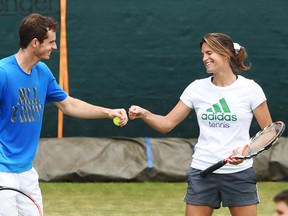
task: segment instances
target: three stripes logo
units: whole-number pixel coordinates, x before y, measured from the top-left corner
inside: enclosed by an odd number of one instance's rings
[[[220,121],[237,121],[237,115],[231,113],[231,111],[225,99],[226,98],[221,98],[218,103],[213,104],[212,107],[207,109],[205,113],[203,113],[201,117],[203,120]]]

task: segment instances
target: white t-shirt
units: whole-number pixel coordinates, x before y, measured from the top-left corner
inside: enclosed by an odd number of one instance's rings
[[[191,167],[202,170],[223,159],[228,157],[236,147],[244,146],[250,140],[249,131],[253,115],[252,111],[254,109],[266,100],[265,94],[260,86],[252,80],[245,78],[242,76],[238,76],[238,79],[232,84],[226,87],[219,87],[214,85],[211,81],[212,77],[196,80],[189,85],[184,91],[180,98],[181,101],[189,107],[195,110],[200,131],[199,137],[195,148]],[[214,173],[231,173],[240,171],[248,168],[252,166],[253,162],[251,158],[238,165],[227,164]]]

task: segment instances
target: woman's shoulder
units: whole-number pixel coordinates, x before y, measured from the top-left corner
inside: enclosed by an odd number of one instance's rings
[[[209,77],[198,79],[196,79],[189,84],[192,85],[190,84],[194,85],[204,85],[202,84],[206,85],[207,83],[211,83],[211,76]]]
[[[258,85],[253,79],[244,77],[245,76],[238,75],[238,78],[241,83],[245,83],[247,85]]]

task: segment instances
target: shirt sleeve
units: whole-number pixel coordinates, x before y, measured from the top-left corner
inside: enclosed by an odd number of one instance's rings
[[[67,94],[59,85],[54,77],[53,77],[51,82],[50,82],[48,86],[46,100],[46,104],[49,103],[54,102],[58,102],[62,101],[67,98]]]
[[[252,82],[251,100],[251,109],[254,110],[256,108],[265,101],[267,100],[265,94],[263,90],[260,86],[260,85],[253,81],[252,80],[253,84]]]
[[[62,101],[67,98],[67,94],[60,86],[57,82],[56,78],[54,76],[51,71],[46,64],[45,64],[41,62],[37,65],[41,68],[42,74],[44,76],[46,76],[47,82],[47,90],[46,95],[45,104],[53,102],[58,102]]]
[[[180,100],[186,105],[192,109],[194,108],[192,97],[192,96],[194,85],[193,81],[188,87],[185,88],[187,89],[185,89],[180,97]]]

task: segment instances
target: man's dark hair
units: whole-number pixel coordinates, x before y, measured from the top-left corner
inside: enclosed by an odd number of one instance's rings
[[[275,196],[273,200],[274,202],[278,202],[283,201],[288,205],[288,190],[284,190],[282,191]]]
[[[41,43],[47,38],[47,32],[50,30],[56,31],[58,25],[57,21],[52,18],[53,17],[39,15],[41,14],[39,14],[33,13],[23,19],[19,27],[19,32],[20,48],[27,48],[27,47],[31,41],[35,38]]]

